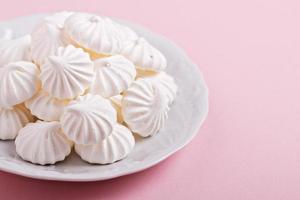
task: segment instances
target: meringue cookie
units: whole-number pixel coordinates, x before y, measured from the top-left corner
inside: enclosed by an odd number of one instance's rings
[[[25,106],[30,110],[32,114],[45,121],[59,121],[60,118],[63,112],[66,105],[68,105],[69,101],[67,100],[61,100],[54,98],[50,96],[45,92],[44,91],[40,91],[34,96],[30,99],[25,102]]]
[[[32,97],[36,93],[39,88],[39,84],[38,75],[39,71],[35,64],[29,62],[21,61],[19,62],[14,62],[6,65],[0,69],[0,107],[5,108],[10,108],[15,105],[22,103]]]
[[[48,92],[50,95],[59,99],[70,99],[74,98],[79,95],[83,94],[90,84],[91,84],[93,76],[93,64],[89,57],[89,55],[79,48],[75,48],[73,45],[69,45],[66,47],[59,47],[54,55],[48,57],[43,65],[41,65],[41,71],[40,78],[42,82],[42,86],[44,90]]]
[[[35,121],[34,120],[34,118],[28,110],[22,105],[18,105],[11,108],[13,109],[8,109],[0,108],[0,139],[2,140],[15,139],[20,129],[26,125],[27,123]]]
[[[95,144],[100,142],[106,138],[112,133],[113,127],[116,123],[116,112],[112,106],[110,101],[98,95],[88,94],[84,96],[79,96],[76,100],[72,101],[66,108],[61,118],[62,127],[64,131],[68,138],[78,144]]]
[[[120,94],[122,92],[127,89],[134,80],[136,75],[136,71],[135,67],[131,61],[120,55],[119,55],[109,57],[105,58],[94,60],[94,68],[95,74],[94,79],[90,87],[90,93],[95,94],[99,94],[105,97],[109,97]]]
[[[146,77],[145,78],[153,82],[156,86],[156,87],[160,88],[167,97],[170,106],[173,102],[174,102],[178,88],[173,78],[165,72],[162,71],[155,75]]]
[[[146,137],[154,134],[158,132],[164,125],[168,116],[169,106],[169,100],[167,96],[163,93],[164,91],[151,81],[146,79],[137,79],[131,86],[124,94],[122,101],[122,113],[124,120],[130,129],[134,132],[143,137]]]
[[[69,17],[65,22],[64,26],[64,30],[69,37],[78,45],[86,49],[96,53],[101,54],[107,55],[114,54],[119,52],[121,47],[121,40],[117,29],[110,19],[105,17],[101,17],[93,14],[83,13],[75,13]]]
[[[63,28],[64,24],[66,19],[73,14],[73,12],[67,11],[60,11],[62,12],[58,12],[48,16],[46,16],[44,20],[51,23],[55,25],[59,28]]]
[[[81,145],[75,144],[75,150],[80,157],[84,160],[90,163],[103,164],[107,164],[115,162],[124,158],[131,152],[134,147],[135,143],[134,137],[128,128],[117,123],[114,127],[113,132],[108,138],[95,145]]]
[[[58,28],[61,33],[61,39],[64,45],[64,46],[68,44],[73,44],[73,42],[69,37],[63,30],[64,24],[66,19],[74,13],[72,12],[67,11],[63,11],[61,12],[55,13],[51,15],[44,18],[44,21],[48,23],[50,23],[54,25]]]
[[[167,61],[164,55],[150,44],[143,38],[138,38],[137,40],[133,40],[125,42],[121,51],[121,54],[130,60],[139,68],[143,70],[157,71],[161,71],[165,69],[167,66]]]
[[[26,35],[15,39],[2,41],[0,44],[0,68],[7,64],[11,62],[24,61],[31,61],[30,49],[31,37],[30,35]]]
[[[117,120],[119,123],[123,123],[124,122],[121,110],[122,98],[124,97],[121,95],[118,95],[114,96],[110,98],[112,105],[115,109],[117,112]]]
[[[46,23],[44,22],[35,28],[31,35],[32,37],[31,48],[32,58],[35,63],[39,65],[43,64],[45,60],[49,55],[53,55],[57,49],[58,47],[63,46],[65,45],[63,39],[62,33],[60,29],[55,25],[50,23]]]
[[[53,164],[57,162],[65,159],[65,157],[69,155],[71,151],[72,143],[66,138],[61,129],[61,126],[59,122],[44,122],[40,121],[36,123],[31,123],[26,126],[20,130],[19,134],[16,139],[15,142],[17,154],[25,160],[37,164],[44,165],[49,164]]]

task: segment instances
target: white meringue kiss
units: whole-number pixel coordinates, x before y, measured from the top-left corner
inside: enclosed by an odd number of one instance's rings
[[[164,94],[164,90],[162,90],[158,87],[151,81],[146,79],[137,79],[131,86],[124,94],[122,101],[122,113],[124,120],[131,130],[136,133],[143,137],[147,137],[156,133],[163,127],[168,117],[169,105],[169,101],[168,97]]]
[[[121,48],[121,39],[117,28],[113,22],[109,18],[105,17],[101,17],[97,15],[85,13],[76,13],[72,15],[65,21],[64,30],[66,33],[76,44],[96,53],[109,55],[114,54],[119,52]]]
[[[125,43],[124,44],[122,49],[121,54],[133,62],[139,69],[143,70],[156,71],[160,71],[164,70],[167,66],[167,61],[164,55],[158,50],[150,44],[143,38],[139,38],[136,40],[131,40]]]
[[[48,92],[50,95],[59,99],[70,99],[74,98],[79,95],[82,95],[92,82],[93,76],[93,64],[90,59],[89,55],[79,48],[75,48],[73,45],[69,45],[66,47],[59,47],[54,55],[48,57],[45,62],[41,67],[41,71],[40,78],[42,82],[42,86],[44,90]]]
[[[65,157],[69,155],[71,151],[72,143],[66,138],[61,129],[61,126],[59,122],[44,122],[40,121],[36,123],[31,123],[26,126],[20,130],[19,134],[16,139],[15,142],[17,154],[25,160],[33,163],[42,165],[49,164],[53,164],[57,162],[65,159]]]
[[[59,121],[60,118],[64,110],[65,106],[67,106],[69,102],[68,100],[60,100],[53,97],[52,97],[45,92],[44,91],[40,91],[30,99],[25,102],[26,107],[30,110],[32,114],[45,121]]]
[[[99,94],[105,97],[109,97],[117,95],[127,89],[134,80],[136,76],[136,71],[135,67],[131,61],[120,55],[119,55],[109,57],[105,58],[94,60],[94,66],[95,76],[89,91],[93,94]]]
[[[26,109],[23,105],[18,105],[11,108],[13,109],[8,109],[0,108],[0,139],[2,140],[15,139],[15,138],[18,134],[19,130],[24,127],[27,123],[32,122],[34,121],[34,117],[31,115],[30,111]]]
[[[40,86],[38,76],[39,71],[35,64],[29,62],[22,61],[18,62],[14,62],[6,65],[0,69],[0,107],[5,108],[10,108],[15,105],[22,103],[32,97],[36,93]]]
[[[5,40],[0,43],[0,68],[7,64],[12,63],[10,62],[25,61],[31,61],[30,49],[31,37],[30,35],[26,35],[21,37],[9,40]]]
[[[86,94],[88,95],[78,97],[77,99],[73,101],[66,107],[64,112],[61,118],[62,127],[64,131],[68,138],[78,144],[96,144],[100,142],[106,138],[112,133],[113,127],[116,124],[117,116],[115,109],[111,105],[110,101],[98,95]]]
[[[39,65],[43,64],[45,60],[49,55],[53,55],[57,49],[57,48],[61,46],[65,46],[61,29],[54,24],[43,21],[42,23],[37,26],[34,30],[31,35],[32,37],[31,48],[32,58],[35,63]]]
[[[159,90],[163,90],[163,92],[167,97],[170,106],[174,102],[177,92],[178,88],[175,82],[173,77],[162,71],[163,72],[160,72],[155,75],[147,77],[143,77],[153,82],[156,86],[157,87],[161,89]]]
[[[116,124],[111,135],[106,139],[97,144],[93,145],[81,145],[75,144],[75,150],[80,157],[84,160],[90,163],[103,164],[107,164],[115,162],[124,158],[131,152],[134,147],[135,143],[134,137],[129,129],[119,124]]]

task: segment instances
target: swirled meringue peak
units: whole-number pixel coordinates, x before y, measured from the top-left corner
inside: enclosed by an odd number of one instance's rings
[[[117,56],[112,56],[105,58],[94,60],[94,66],[95,76],[90,88],[90,93],[95,94],[99,94],[105,97],[109,97],[120,94],[122,92],[127,89],[134,80],[136,76],[136,71],[135,67],[131,61],[120,55],[115,55]]]
[[[143,70],[156,71],[160,71],[164,70],[167,66],[167,61],[164,55],[158,50],[150,44],[143,38],[137,38],[139,39],[127,41],[123,46],[122,51],[121,49],[121,54],[133,62],[139,69]]]
[[[166,95],[170,106],[174,102],[177,92],[178,88],[173,78],[165,72],[162,71],[157,74],[153,76],[145,77],[147,79],[153,82],[156,86],[158,88],[164,91],[162,91],[164,95]]]
[[[49,23],[48,23],[44,20],[42,23],[35,28],[31,35],[32,37],[31,48],[32,58],[35,63],[39,65],[43,64],[46,58],[50,55],[54,54],[58,47],[63,46],[65,46],[61,29],[57,26],[55,24]]]
[[[0,68],[7,64],[11,62],[24,61],[31,61],[30,45],[31,41],[31,37],[30,35],[26,35],[21,37],[9,40],[5,40],[0,43]]]
[[[37,164],[44,165],[49,164],[53,164],[57,162],[65,159],[65,157],[69,155],[71,151],[72,143],[66,138],[61,129],[61,126],[59,122],[44,122],[40,121],[36,123],[30,123],[20,130],[15,142],[17,154],[25,160]]]
[[[42,86],[44,90],[50,94],[50,95],[59,99],[71,99],[75,97],[84,93],[91,83],[93,78],[93,63],[90,59],[89,55],[79,48],[75,48],[73,45],[69,45],[66,47],[59,47],[54,55],[48,57],[43,65],[41,65],[41,71],[40,78],[42,82]]]
[[[134,137],[129,129],[122,125],[116,124],[111,135],[106,139],[97,144],[93,145],[81,145],[75,144],[75,150],[80,157],[84,160],[90,163],[101,164],[107,164],[115,162],[124,158],[131,152],[134,147],[135,143]]]
[[[122,101],[122,112],[124,120],[131,130],[136,133],[143,137],[147,137],[156,133],[163,127],[168,117],[169,106],[168,97],[164,94],[164,90],[162,90],[158,87],[151,81],[147,79],[137,79],[131,86],[124,94]]]
[[[42,90],[39,92],[30,99],[25,102],[26,107],[30,110],[32,114],[45,121],[59,121],[60,118],[64,110],[65,106],[67,106],[69,102],[68,100],[60,100],[53,97],[52,97]]]
[[[121,47],[121,39],[116,26],[109,18],[87,13],[75,13],[66,19],[64,26],[64,30],[69,37],[78,45],[86,49],[99,54],[109,55],[114,54],[119,52]]]
[[[5,108],[10,108],[15,105],[22,103],[27,100],[31,98],[38,90],[40,86],[38,78],[38,73],[39,73],[38,69],[35,64],[29,62],[22,61],[18,62],[13,62],[4,66],[4,67],[0,68],[0,107]]]
[[[114,96],[110,98],[112,105],[115,109],[117,112],[117,120],[119,123],[123,123],[124,122],[121,110],[122,102],[121,104],[123,96],[121,95],[117,95],[115,96]]]
[[[73,141],[77,144],[83,144],[87,145],[96,144],[100,142],[106,138],[112,133],[113,127],[116,124],[117,116],[115,109],[111,105],[110,101],[104,98],[99,95],[95,95],[87,94],[88,95],[78,97],[77,99],[73,101],[66,107],[64,112],[61,118],[62,127],[65,133],[69,139]]]
[[[18,105],[11,108],[13,109],[8,109],[0,108],[0,139],[2,140],[15,139],[20,129],[24,127],[27,123],[35,121],[34,120],[34,118],[28,110],[22,105]]]

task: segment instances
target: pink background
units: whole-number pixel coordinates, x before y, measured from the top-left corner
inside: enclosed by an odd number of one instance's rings
[[[42,0],[21,1],[8,0],[2,8],[0,14],[1,20],[23,15],[67,9],[100,12],[104,14],[130,20],[144,25],[157,32],[166,36],[185,49],[191,58],[197,63],[204,74],[210,90],[210,113],[199,134],[187,147],[160,164],[150,169],[136,174],[107,181],[87,183],[67,183],[35,180],[0,172],[0,199],[103,199],[164,199],[230,200],[275,200],[279,199],[290,200],[300,198],[300,23],[300,4],[298,0],[253,0],[249,1],[233,0],[181,0],[122,1],[112,0],[101,1],[97,0],[92,1],[62,0],[58,1]]]

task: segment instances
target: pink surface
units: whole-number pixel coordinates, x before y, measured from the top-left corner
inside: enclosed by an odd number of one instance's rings
[[[74,10],[99,11],[104,14],[130,20],[143,24],[151,29],[168,37],[184,48],[192,59],[197,63],[204,74],[210,90],[210,113],[199,134],[188,146],[161,164],[143,172],[109,181],[88,183],[69,183],[40,181],[0,172],[0,199],[103,199],[161,199],[234,200],[273,200],[282,199],[286,200],[299,199],[300,195],[300,32],[299,24],[300,14],[300,2],[295,0],[262,0],[242,1],[238,0],[184,1],[173,0],[163,1],[158,0],[146,1],[121,1],[113,0],[101,1],[97,0],[91,1],[62,0],[58,1],[42,0],[21,1],[9,0],[1,10],[0,16],[3,20],[18,16],[64,9]]]

